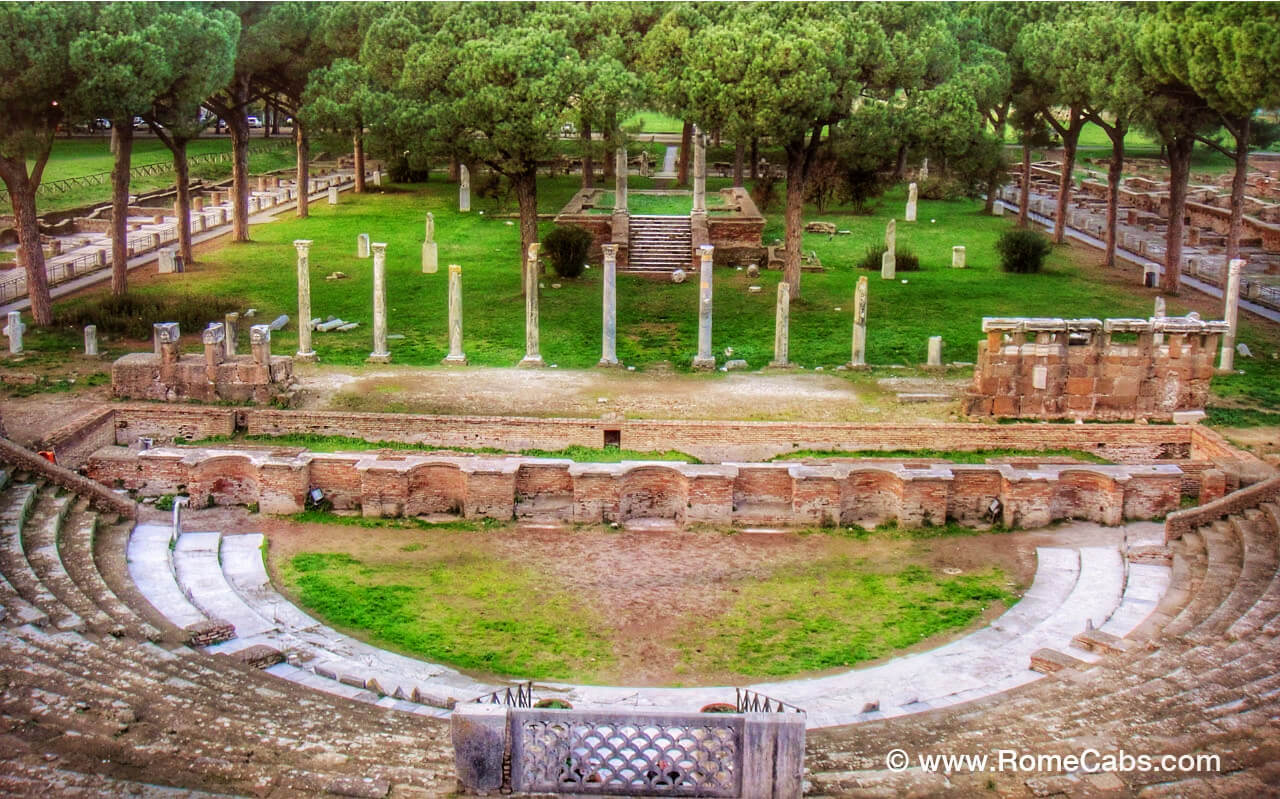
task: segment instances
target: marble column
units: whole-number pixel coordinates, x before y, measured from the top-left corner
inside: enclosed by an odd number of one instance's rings
[[[295,356],[295,360],[308,361],[316,361],[316,354],[312,348],[311,311],[311,293],[309,263],[309,248],[312,244],[312,240],[295,240],[293,243],[297,253],[297,261],[296,265],[297,275],[298,319],[298,350]]]
[[[426,216],[425,227],[425,238],[422,248],[422,273],[431,274],[438,272],[438,245],[434,238],[434,218],[432,213],[428,212]]]
[[[605,243],[602,247],[603,255],[602,303],[602,356],[597,366],[603,367],[615,367],[619,365],[616,353],[616,260],[618,245]]]
[[[896,278],[896,220],[890,219],[886,226],[885,243],[886,250],[882,255],[881,278],[891,280]]]
[[[696,125],[693,130],[693,202],[692,213],[706,215],[706,145],[704,134]]]
[[[237,356],[237,345],[239,314],[236,312],[230,312],[224,315],[224,325],[226,330],[225,349],[225,355],[229,358]]]
[[[789,366],[789,317],[790,285],[784,280],[779,283],[777,289],[775,328],[774,357],[769,366],[777,368],[784,368]]]
[[[712,352],[712,276],[714,247],[710,245],[702,245],[699,250],[701,260],[700,273],[698,351],[692,363],[694,369],[714,369],[716,360]]]
[[[388,363],[391,357],[387,347],[387,319],[385,277],[385,243],[371,243],[373,263],[373,328],[374,350],[367,359],[368,362],[379,363]]]
[[[470,176],[468,167],[464,164],[460,165],[459,198],[459,212],[470,212]]]
[[[854,318],[852,338],[852,350],[850,366],[857,368],[866,366],[866,332],[868,297],[868,278],[864,275],[859,277],[856,288],[854,306]]]
[[[448,312],[449,354],[442,362],[446,365],[466,365],[467,361],[462,348],[462,309],[461,286],[461,265],[451,263],[448,267]]]
[[[360,233],[357,238],[357,257],[362,259],[370,257],[370,236],[366,233]]]
[[[21,313],[16,311],[10,311],[7,316],[7,324],[3,331],[9,340],[9,350],[10,354],[21,354],[23,351],[23,334],[25,327],[21,320]]]
[[[95,325],[88,325],[84,327],[84,355],[89,356],[99,356],[97,336],[97,329]]]
[[[1222,347],[1219,371],[1229,372],[1234,370],[1234,360],[1237,330],[1239,296],[1242,271],[1246,263],[1245,259],[1232,259],[1228,266],[1228,274],[1224,294],[1224,318],[1230,329],[1222,336]]]
[[[927,366],[932,367],[942,367],[941,357],[943,340],[941,336],[933,336],[928,339],[927,362]]]
[[[915,222],[917,218],[918,190],[916,182],[911,182],[908,188],[908,198],[905,213],[905,221],[910,222]]]
[[[524,282],[526,306],[526,354],[517,366],[524,367],[541,367],[545,364],[540,354],[538,297],[539,289],[539,243],[529,244],[527,256],[524,266]]]
[[[628,207],[628,196],[627,173],[628,165],[627,152],[625,147],[620,147],[616,149],[615,160],[615,192],[614,213],[622,212],[626,214]]]
[[[1166,318],[1167,312],[1166,302],[1163,297],[1157,296],[1154,301],[1153,312],[1153,319],[1162,319]],[[1154,337],[1154,346],[1161,346],[1164,342],[1164,334],[1161,332],[1157,332]]]

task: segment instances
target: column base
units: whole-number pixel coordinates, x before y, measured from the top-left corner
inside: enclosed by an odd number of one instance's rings
[[[540,355],[538,356],[527,356],[520,361],[517,365],[518,368],[544,368],[546,365]]]
[[[775,369],[781,369],[785,370],[797,368],[795,363],[787,361],[783,362],[775,361],[770,361],[768,364],[768,368]]]
[[[870,364],[849,362],[843,365],[849,370],[860,371],[865,371],[871,368]]]
[[[714,357],[709,357],[705,358],[701,357],[695,357],[692,361],[692,368],[697,369],[710,370],[714,370],[716,365],[716,361]]]
[[[296,361],[313,363],[318,361],[317,354],[313,351],[304,352],[300,351],[295,354],[294,359]]]
[[[608,360],[603,358],[595,365],[599,368],[619,368],[623,365],[617,360]]]
[[[366,360],[366,363],[389,363],[391,360],[391,353],[379,353],[375,352],[370,354]]]
[[[469,363],[464,355],[455,356],[451,355],[442,360],[442,364],[448,366],[464,366]]]

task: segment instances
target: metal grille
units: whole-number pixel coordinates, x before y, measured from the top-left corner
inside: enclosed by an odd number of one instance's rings
[[[475,698],[472,702],[480,704],[504,705],[508,707],[523,708],[531,708],[533,703],[532,694],[533,685],[532,680],[510,686]]]
[[[735,688],[737,711],[741,713],[750,712],[787,712],[806,713],[803,709],[799,707],[748,689]]]
[[[740,793],[742,717],[632,717],[623,722],[615,716],[569,711],[519,711],[512,713],[512,781],[516,791],[651,796],[737,797]]]

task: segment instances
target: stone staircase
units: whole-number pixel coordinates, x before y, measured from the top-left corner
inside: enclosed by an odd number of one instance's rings
[[[60,488],[41,475],[0,468],[0,794],[18,796],[100,796],[183,797],[241,795],[272,797],[337,795],[362,797],[447,795],[453,788],[453,760],[447,725],[436,720],[375,706],[378,697],[364,690],[358,702],[270,676],[234,657],[214,656],[178,643],[185,633],[145,601],[132,583],[126,551],[131,522],[93,511],[85,498]],[[211,538],[196,538],[175,551],[195,583],[222,575]],[[204,619],[209,617],[179,591],[178,597]],[[208,608],[212,613],[230,613],[226,604]],[[221,594],[236,596],[224,582]]]
[[[1101,795],[1153,797],[1230,796],[1276,796],[1280,778],[1280,738],[1275,731],[1280,708],[1280,570],[1280,478],[1274,478],[1269,498],[1203,525],[1174,542],[1172,584],[1152,613],[1121,647],[1112,649],[1095,663],[1069,666],[1023,689],[934,713],[812,732],[806,749],[811,796],[972,795],[1083,797]],[[895,773],[885,768],[885,755],[897,747],[915,754],[956,753],[993,754],[1002,748],[1024,753],[1080,753],[1089,747],[1100,752],[1161,755],[1218,755],[1217,769],[1163,770],[1114,769],[1092,774],[1032,769],[1014,773],[926,773],[917,767]]]
[[[692,260],[692,237],[689,216],[640,215],[632,214],[629,221],[629,243],[627,272],[656,275],[668,275],[678,269],[689,271]]]

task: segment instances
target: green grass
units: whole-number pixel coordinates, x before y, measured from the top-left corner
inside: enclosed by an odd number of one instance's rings
[[[1052,449],[1038,450],[997,448],[967,451],[963,450],[934,450],[930,449],[912,450],[864,450],[852,451],[830,450],[798,450],[777,456],[773,460],[787,460],[817,458],[889,458],[938,459],[960,464],[982,464],[991,458],[1023,457],[1042,458],[1068,457],[1091,463],[1108,464],[1113,462],[1083,450],[1066,449]]]
[[[355,437],[312,434],[290,434],[276,435],[261,434],[234,437],[219,436],[190,441],[183,439],[174,442],[196,446],[208,446],[236,441],[267,444],[285,447],[303,447],[314,452],[362,451],[386,449],[420,451],[445,451],[469,454],[503,454],[508,452],[497,448],[477,447],[453,447],[392,441],[370,441]],[[575,445],[558,450],[524,449],[511,454],[542,458],[562,458],[580,462],[614,463],[631,460],[684,461],[697,464],[702,462],[686,453],[673,450],[661,451],[643,451],[611,447],[597,448]]]
[[[331,511],[316,509],[309,509],[288,516],[287,518],[300,524],[315,525],[339,525],[359,527],[366,529],[380,529],[384,528],[409,529],[446,532],[450,531],[461,532],[489,531],[507,528],[506,522],[489,518],[467,519],[452,519],[444,521],[428,521],[420,518],[402,517],[368,517],[335,513]]]
[[[374,642],[433,660],[443,660],[455,666],[520,677],[554,677],[572,679],[613,662],[606,642],[597,634],[600,624],[571,594],[552,587],[534,570],[469,552],[420,562],[365,563],[344,553],[300,553],[283,564],[281,576],[305,606],[339,626],[367,631]]]
[[[1209,426],[1229,428],[1262,427],[1280,427],[1280,412],[1274,412],[1245,408],[1236,408],[1217,406],[1209,406],[1206,410],[1207,415],[1206,422]]]
[[[653,111],[642,111],[633,115],[623,122],[622,127],[628,130],[639,128],[640,133],[681,133],[684,121],[676,117]]]
[[[999,568],[948,578],[916,564],[890,573],[877,572],[860,560],[840,557],[822,560],[802,567],[780,570],[766,579],[739,583],[734,603],[721,616],[685,632],[681,647],[687,669],[695,670],[719,668],[747,675],[773,677],[808,671],[850,666],[883,656],[941,632],[968,625],[994,603],[1012,604],[1016,597],[1008,590],[1006,574]]]

